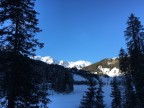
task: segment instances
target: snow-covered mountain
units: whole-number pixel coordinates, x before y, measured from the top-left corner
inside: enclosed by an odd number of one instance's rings
[[[79,61],[72,62],[62,61],[64,60],[59,61],[49,56],[42,57],[40,56],[34,56],[33,59],[42,61],[49,64],[57,64],[63,66],[67,68],[73,68],[74,67],[78,69],[82,69],[84,67],[91,65],[91,62],[79,60]]]
[[[111,77],[117,76],[121,75],[120,70],[116,67],[111,68],[113,69],[108,68],[104,68],[101,66],[99,66],[98,69],[99,69],[101,73],[105,74]],[[96,74],[99,72],[94,72]]]
[[[111,77],[118,76],[122,75],[121,74],[119,67],[119,61],[117,57],[113,57],[115,58],[108,59],[104,59],[96,63],[89,66],[83,68],[83,70],[86,70],[96,74],[105,74]]]

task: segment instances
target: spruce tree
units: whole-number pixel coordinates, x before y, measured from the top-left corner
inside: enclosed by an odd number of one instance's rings
[[[37,13],[38,14],[34,9],[34,1],[36,0],[1,0],[0,3],[0,22],[1,26],[0,29],[0,33],[1,39],[0,37],[0,42],[3,46],[3,49],[13,50],[12,51],[20,53],[24,55],[34,55],[34,51],[35,51],[37,46],[41,47],[39,48],[43,47],[43,44],[38,42],[38,40],[34,38],[35,34],[41,31],[37,26],[38,22],[38,20],[36,17]]]
[[[125,75],[127,73],[129,66],[128,60],[128,56],[126,52],[123,48],[121,48],[119,54],[119,67],[121,71],[121,73]]]
[[[123,87],[124,89],[123,94],[124,92],[123,96],[124,94],[122,101],[123,99],[122,106],[124,108],[136,108],[137,103],[136,102],[136,98],[133,86],[133,83],[131,74],[129,70],[129,58],[125,50],[121,48],[120,50],[119,57],[119,65],[122,75],[123,73],[123,79],[122,77],[123,81]]]
[[[116,77],[114,77],[112,83],[111,84],[112,90],[111,94],[112,100],[111,107],[114,108],[121,108],[121,100],[122,102],[121,98],[121,94],[120,89],[118,83],[118,81]]]
[[[48,95],[47,90],[48,92],[48,87],[46,82],[44,80],[45,76],[39,70],[37,71],[35,67],[34,60],[32,60],[26,57],[24,57],[21,55],[13,55],[13,53],[4,53],[4,55],[0,55],[0,65],[1,63],[0,72],[0,76],[2,76],[2,79],[0,79],[0,93],[4,94],[0,97],[1,98],[5,98],[6,103],[2,103],[6,105],[3,107],[13,108],[17,108],[15,107],[22,108],[27,108],[37,106],[37,107],[42,106],[46,106],[46,105],[49,101],[47,98]]]
[[[6,62],[5,66],[0,67],[1,72],[0,73],[3,77],[3,80],[1,80],[2,90],[3,91],[7,101],[5,102],[8,102],[5,107],[12,108],[29,108],[33,107],[35,108],[39,107],[40,102],[44,103],[45,108],[46,106],[47,101],[45,98],[47,94],[46,91],[47,88],[44,81],[42,80],[42,76],[32,67],[34,67],[28,58],[23,57],[26,56],[34,55],[37,46],[41,48],[43,47],[43,44],[38,42],[38,40],[34,38],[36,34],[37,33],[41,31],[37,26],[38,24],[38,20],[36,17],[37,13],[34,9],[35,4],[35,0],[1,0],[0,3],[0,45],[1,51],[6,53],[2,57],[6,57],[5,62]],[[1,60],[0,61],[1,62],[3,63],[3,60]],[[8,69],[5,67],[8,66]],[[5,71],[4,76],[3,74]]]
[[[105,106],[103,100],[103,96],[104,98],[102,88],[103,84],[101,79],[99,79],[99,83],[98,81],[99,86],[96,92],[96,108],[104,108]]]
[[[134,83],[136,90],[137,98],[139,106],[140,107],[144,106],[144,70],[143,72],[144,68],[144,55],[143,51],[144,45],[144,38],[143,27],[138,17],[134,16],[134,14],[131,14],[129,18],[128,17],[126,32],[125,30],[125,35],[126,39],[128,52],[129,56],[129,67],[130,65],[129,72],[131,73],[132,77],[132,79]]]
[[[133,76],[135,77],[136,75],[134,74],[137,74],[140,64],[143,59],[141,42],[143,41],[143,36],[142,38],[141,33],[143,29],[143,28],[140,21],[139,22],[139,18],[135,17],[134,14],[131,14],[127,22],[127,27],[125,32],[126,42],[127,42],[127,46],[129,57],[130,68]]]
[[[136,96],[133,85],[131,76],[128,74],[127,74],[123,77],[125,78],[124,81],[124,92],[123,103],[122,107],[123,105],[123,108],[137,108],[137,101]]]
[[[96,93],[96,86],[95,88],[96,84],[96,83],[93,78],[90,78],[88,79],[89,83],[88,91],[86,91],[84,96],[83,97],[82,101],[81,102],[80,108],[96,108],[96,97],[95,99]]]

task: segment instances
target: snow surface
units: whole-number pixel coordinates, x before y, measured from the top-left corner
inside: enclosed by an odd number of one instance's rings
[[[98,66],[99,69],[102,73],[107,75],[111,77],[120,76],[121,74],[119,69],[115,67],[111,69],[109,68],[103,68],[102,66]],[[97,72],[93,72],[93,73],[97,74]]]
[[[50,91],[49,93],[50,95],[48,97],[52,102],[51,101],[48,105],[49,108],[79,108],[80,104],[80,103],[82,99],[85,94],[85,90],[86,92],[88,87],[87,85],[74,85],[74,91],[72,93],[66,94],[59,94],[53,91]],[[110,96],[111,91],[111,87],[109,83],[112,79],[112,77],[108,78],[101,76],[103,77],[100,77],[105,84],[103,87],[104,97],[104,104],[107,106],[104,108],[111,108],[111,104],[112,98]],[[78,75],[74,75],[74,79],[77,80],[86,80],[86,79]],[[1,103],[3,101],[1,100],[0,100]]]
[[[84,85],[74,85],[74,91],[72,93],[68,94],[60,94],[53,92],[51,92],[51,96],[50,94],[49,98],[52,102],[49,104],[48,105],[49,108],[78,108],[80,105],[80,103],[83,97],[84,94],[85,96],[85,91],[87,91],[88,86]],[[114,78],[111,77],[107,78],[102,76],[100,77],[105,84],[102,89],[103,89],[104,95],[103,93],[104,97],[104,100],[105,108],[111,108],[111,104],[112,98],[110,97],[111,91],[110,81]],[[82,80],[86,80],[86,79],[78,75],[74,75],[74,79],[77,80],[81,81]]]
[[[49,98],[52,102],[49,104],[48,105],[49,108],[78,108],[80,104],[80,102],[82,98],[85,93],[86,89],[87,91],[87,86],[85,85],[74,85],[74,92],[73,92],[69,94],[58,94],[54,93],[54,94],[49,96]]]
[[[105,108],[111,108],[111,106],[112,98],[110,97],[111,91],[111,86],[109,85],[104,85],[102,89],[103,89],[104,95],[104,99],[103,97],[104,100]]]
[[[54,94],[49,96],[49,98],[52,102],[49,104],[48,105],[49,108],[78,108],[82,99],[83,95],[85,95],[85,91],[87,91],[87,87],[89,86],[83,85],[74,85],[74,92],[73,92],[69,94],[60,94],[54,93]],[[104,96],[104,100],[105,108],[111,108],[111,104],[112,98],[110,96],[111,90],[111,86],[109,85],[105,85],[103,86]]]
[[[86,81],[86,79],[85,78],[78,75],[75,75],[74,73],[73,79],[76,81]]]
[[[88,66],[92,64],[91,62],[81,60],[73,62],[69,62],[61,60],[61,61],[56,60],[53,58],[49,56],[42,57],[40,56],[36,56],[32,57],[32,59],[39,60],[49,64],[57,64],[63,66],[67,68],[73,68],[74,67],[78,69],[82,69],[84,67]]]
[[[104,100],[105,108],[111,108],[111,106],[112,98],[110,97],[111,91],[111,85],[110,84],[113,79],[113,77],[106,77],[102,76],[99,78],[103,80],[102,81],[104,84],[102,89],[104,93],[103,96],[104,94],[104,99],[103,97]]]

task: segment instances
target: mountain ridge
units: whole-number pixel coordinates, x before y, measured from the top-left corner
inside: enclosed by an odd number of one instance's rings
[[[39,60],[44,62],[48,64],[55,64],[63,66],[66,68],[73,68],[82,69],[84,67],[91,65],[92,63],[88,61],[80,60],[73,62],[66,61],[60,60],[60,61],[53,58],[49,56],[43,56],[45,57],[39,56],[35,56],[33,57],[32,58],[32,59]]]
[[[88,71],[94,74],[102,74],[107,75],[111,77],[117,76],[121,75],[119,67],[119,61],[117,57],[111,58],[106,58],[100,61],[93,64],[90,62],[82,60],[77,61],[73,62],[66,61],[60,60],[60,61],[53,58],[49,56],[43,56],[45,57],[39,56],[35,56],[31,59],[39,60],[48,64],[55,64],[60,65],[66,68],[76,68],[80,70],[81,69],[85,71]]]
[[[83,70],[88,71],[94,74],[105,74],[111,77],[118,76],[122,75],[121,74],[119,67],[119,61],[118,57],[113,57],[115,58],[107,58],[93,64],[83,68]]]

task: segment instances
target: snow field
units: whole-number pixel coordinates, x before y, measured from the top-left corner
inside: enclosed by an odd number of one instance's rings
[[[89,86],[83,85],[74,85],[74,91],[72,93],[66,94],[59,94],[54,92],[50,94],[53,94],[49,96],[49,99],[52,101],[49,105],[48,103],[49,108],[78,108],[82,99],[83,95],[85,95],[85,91],[87,91],[87,87]],[[113,79],[111,78],[100,77],[105,84],[103,87],[104,97],[104,104],[107,106],[104,108],[111,108],[111,104],[112,98],[110,97],[111,91],[110,81]],[[78,75],[74,75],[74,80],[77,81],[85,81],[86,79]]]

